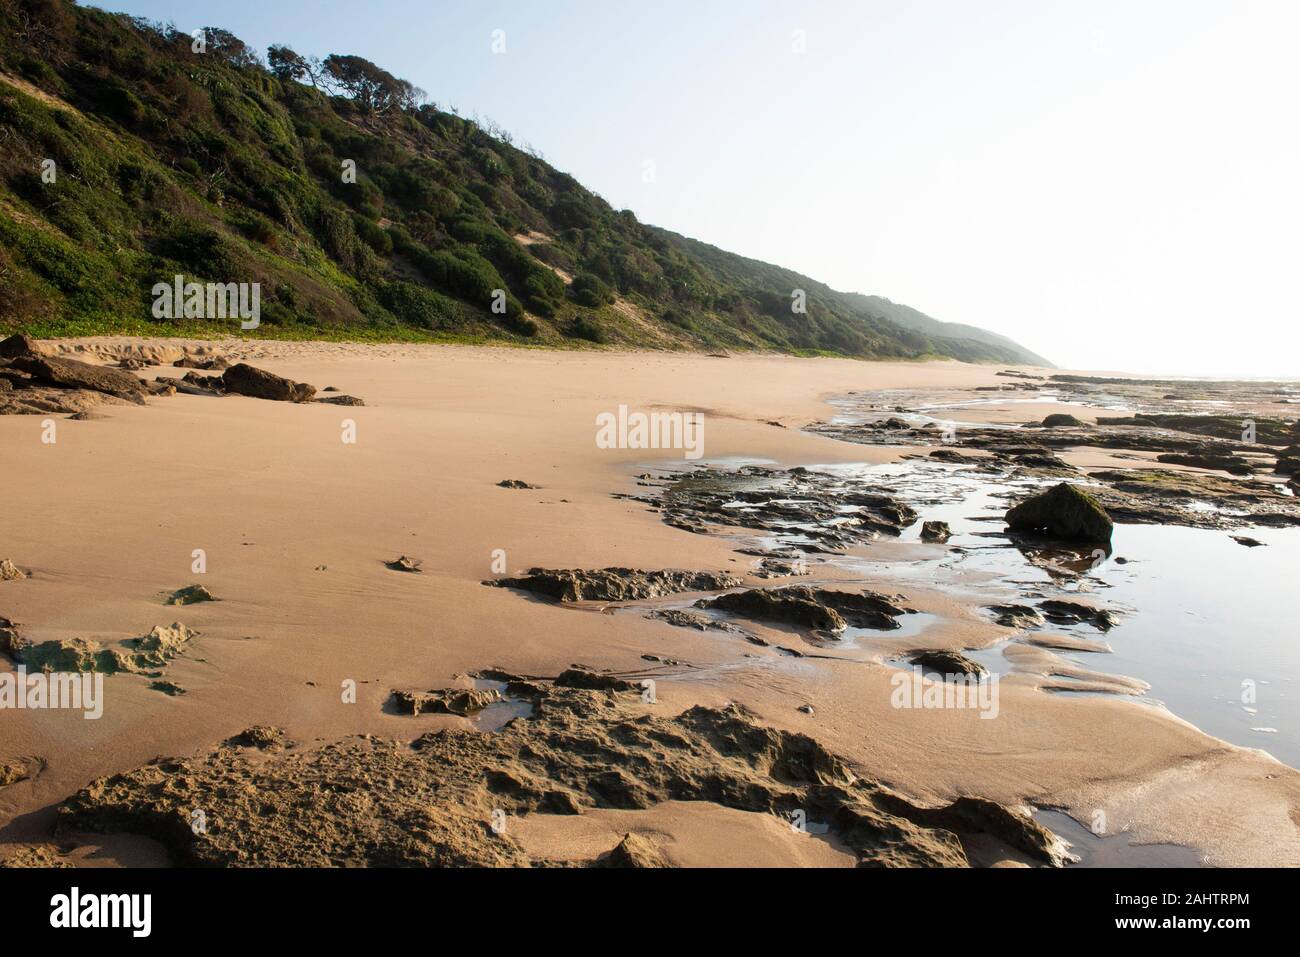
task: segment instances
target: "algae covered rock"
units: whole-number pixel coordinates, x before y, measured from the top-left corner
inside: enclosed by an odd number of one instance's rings
[[[1061,483],[1046,492],[1033,496],[1010,509],[1006,514],[1007,526],[1013,531],[1043,533],[1053,538],[1094,542],[1110,542],[1113,530],[1113,523],[1106,511],[1092,496],[1068,483]]]

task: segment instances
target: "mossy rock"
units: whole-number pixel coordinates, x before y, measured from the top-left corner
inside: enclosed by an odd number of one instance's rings
[[[1033,496],[1006,512],[1007,526],[1013,531],[1041,533],[1056,539],[1093,542],[1110,542],[1113,531],[1113,522],[1103,507],[1092,496],[1068,483],[1061,483],[1046,492]]]

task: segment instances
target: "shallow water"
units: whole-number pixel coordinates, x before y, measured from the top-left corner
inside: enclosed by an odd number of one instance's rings
[[[797,581],[815,583],[817,560],[856,570],[869,586],[881,578],[940,587],[975,606],[1077,596],[1122,613],[1118,625],[1104,634],[1088,624],[1048,624],[1039,630],[1105,641],[1114,650],[1111,654],[1058,650],[1053,652],[1090,670],[1136,677],[1151,684],[1149,693],[1129,699],[1164,706],[1212,735],[1238,745],[1262,749],[1295,768],[1300,766],[1300,646],[1289,583],[1300,566],[1300,529],[1251,529],[1247,532],[1267,545],[1251,549],[1234,542],[1230,532],[1171,526],[1116,525],[1110,556],[1096,552],[1100,564],[1082,576],[1053,574],[1033,563],[1001,534],[1008,501],[1034,486],[1055,484],[1060,478],[998,481],[968,467],[920,460],[881,465],[841,464],[807,466],[896,496],[916,508],[922,519],[901,534],[900,542],[918,542],[923,520],[945,520],[953,532],[948,548],[935,546],[935,558],[906,561],[872,559],[870,546],[863,555],[809,555],[814,575]],[[934,623],[932,616],[908,615],[899,620],[903,629],[886,632],[850,630],[837,645],[870,650],[877,639],[915,636]],[[968,654],[996,674],[1012,670],[1001,652],[1005,644]],[[788,533],[745,537],[751,542],[776,549],[802,539],[794,527]],[[715,462],[712,467],[732,468],[735,462]]]
[[[858,475],[865,483],[888,487],[928,519],[947,520],[954,533],[949,545],[969,549],[964,553],[912,564],[861,562],[882,574],[957,587],[970,577],[969,593],[991,605],[988,575],[998,584],[1069,598],[1072,591],[1094,602],[1124,611],[1118,625],[1105,634],[1089,625],[1048,625],[1041,630],[1107,641],[1114,653],[1055,652],[1090,669],[1138,677],[1153,685],[1148,697],[1211,734],[1238,745],[1263,749],[1293,767],[1300,766],[1300,642],[1291,583],[1300,569],[1300,529],[1251,529],[1248,533],[1267,545],[1251,549],[1234,542],[1229,532],[1173,526],[1116,525],[1111,555],[1079,580],[1056,580],[995,534],[1003,528],[999,519],[1007,507],[1006,489],[958,467],[924,462],[879,466],[813,466],[816,470]],[[970,654],[995,673],[1010,670],[999,648]],[[919,540],[920,522],[905,531],[902,540]]]

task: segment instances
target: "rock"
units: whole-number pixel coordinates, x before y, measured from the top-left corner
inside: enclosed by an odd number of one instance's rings
[[[1048,491],[1031,497],[1006,512],[1007,526],[1014,531],[1044,533],[1053,538],[1103,543],[1111,541],[1113,523],[1105,510],[1092,496],[1067,483],[1061,483]]]
[[[392,691],[391,698],[397,710],[403,714],[439,713],[450,714],[464,717],[505,699],[500,692],[493,689],[465,689],[451,688],[433,690],[426,692]]]
[[[175,385],[155,379],[156,380],[142,380],[147,393],[154,396],[168,397],[176,394],[177,390]]]
[[[350,395],[333,395],[335,396],[320,397],[313,400],[317,403],[328,404],[342,406],[361,407],[365,406],[365,402],[361,399]]]
[[[293,747],[294,743],[290,740],[282,729],[269,726],[253,726],[228,739],[223,743],[229,747],[250,748],[265,751],[282,751]]]
[[[178,368],[184,368],[208,371],[224,371],[230,367],[229,361],[221,356],[213,356],[200,358],[187,355],[182,358],[173,362],[172,365]]]
[[[598,858],[594,866],[614,868],[665,868],[671,866],[655,846],[647,838],[629,831],[615,848]]]
[[[517,479],[512,479],[508,480],[503,480],[497,483],[498,487],[510,489],[537,489],[539,487]]]
[[[100,413],[91,410],[80,411],[69,416],[69,420],[80,421],[98,421],[108,418]]]
[[[183,687],[170,681],[160,680],[156,680],[150,683],[149,688],[160,692],[172,697],[181,696],[187,693]]]
[[[921,541],[929,543],[945,543],[951,538],[951,532],[947,522],[931,520],[923,523],[921,534]]]
[[[138,371],[147,367],[148,363],[143,359],[136,357],[126,357],[119,360],[118,367],[124,370],[131,371]]]
[[[1252,537],[1241,535],[1235,535],[1231,538],[1237,543],[1246,547],[1262,547],[1267,544]]]
[[[1012,845],[1042,864],[1061,865],[1052,834],[1011,809],[969,796],[938,807],[919,804],[836,756],[808,735],[766,727],[744,709],[695,707],[676,714],[648,713],[637,695],[551,687],[530,720],[512,722],[493,735],[433,730],[408,743],[375,736],[353,736],[275,753],[251,751],[240,741],[184,758],[164,758],[95,780],[57,806],[54,835],[125,833],[154,837],[182,866],[525,866],[546,864],[513,838],[485,839],[494,808],[512,817],[535,813],[577,813],[599,808],[644,809],[670,801],[705,801],[738,811],[782,815],[801,808],[809,819],[828,822],[833,837],[862,863],[884,866],[969,866],[966,848],[981,843],[996,853]],[[220,825],[197,833],[181,825],[195,806],[220,809]]]
[[[1087,424],[1073,415],[1062,413],[1055,413],[1047,415],[1040,423],[1042,427],[1050,428],[1067,427],[1082,427]]]
[[[11,361],[12,367],[28,373],[36,379],[64,388],[73,389],[84,389],[99,392],[139,404],[144,404],[144,386],[139,378],[123,370],[89,364],[77,360],[31,354],[14,357]]]
[[[612,568],[593,570],[532,568],[524,576],[487,581],[485,585],[525,590],[562,602],[595,601],[625,601],[642,600],[682,592],[717,591],[742,585],[742,579],[722,573],[697,572],[673,570],[645,571],[628,568]]]
[[[658,609],[646,614],[647,619],[664,621],[673,626],[695,629],[701,631],[720,631],[739,635],[751,643],[761,646],[768,646],[767,642],[752,633],[729,622],[719,620],[700,614],[678,609]]]
[[[798,625],[818,633],[837,634],[849,626],[886,630],[900,627],[896,618],[907,611],[882,597],[869,592],[853,593],[801,586],[788,586],[777,589],[753,589],[721,595],[713,599],[701,599],[696,607],[716,609],[760,621],[773,621]]]
[[[1247,460],[1237,455],[1209,450],[1199,450],[1188,453],[1163,453],[1157,456],[1157,461],[1163,464],[1175,464],[1211,470],[1223,470],[1235,475],[1247,476],[1253,474],[1253,467]]]
[[[760,561],[758,568],[753,574],[759,578],[798,577],[809,575],[810,571],[806,563],[801,560],[790,561],[774,558],[765,558]]]
[[[959,463],[973,461],[972,457],[965,454],[955,449],[947,448],[935,449],[929,453],[929,457],[936,461],[951,463]]]
[[[797,711],[811,716],[815,715],[815,708],[810,704],[803,704],[797,708]]]
[[[19,333],[0,341],[0,358],[11,359],[28,356],[40,356],[45,354],[44,348],[35,340],[29,336]]]
[[[1117,623],[1116,616],[1112,611],[1069,600],[1047,600],[1039,603],[1039,607],[1046,618],[1050,621],[1060,624],[1087,623],[1102,631],[1108,631]]]
[[[1274,472],[1281,475],[1294,476],[1300,475],[1300,445],[1293,445],[1278,453]]]
[[[617,691],[641,690],[639,683],[577,667],[564,670],[554,681],[555,687],[562,687],[592,690]]]
[[[391,570],[411,573],[421,573],[422,560],[408,557],[403,555],[384,564]]]
[[[226,390],[231,393],[269,400],[303,403],[309,402],[314,398],[316,390],[312,385],[296,382],[244,363],[239,363],[225,370],[221,378]]]
[[[987,673],[985,667],[957,652],[945,650],[924,650],[910,655],[910,662],[928,672],[936,672],[942,675],[982,675]]]
[[[186,586],[174,592],[168,599],[166,605],[187,605],[217,600],[204,585],[194,585]]]
[[[1017,454],[1013,456],[1014,463],[1021,468],[1060,472],[1075,472],[1077,469],[1053,453],[1040,450],[1031,452]]]
[[[995,613],[998,624],[1013,628],[1027,628],[1040,626],[1045,624],[1045,619],[1039,611],[1031,606],[1018,604],[1006,604],[1002,605],[989,606],[989,610]]]
[[[9,559],[4,559],[0,561],[0,581],[13,581],[26,579],[29,576],[19,568]]]

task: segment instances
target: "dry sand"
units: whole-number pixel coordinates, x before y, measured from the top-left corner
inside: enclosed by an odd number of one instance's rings
[[[278,725],[305,743],[363,732],[408,739],[458,717],[398,717],[380,709],[390,689],[445,686],[454,674],[490,665],[548,675],[573,662],[623,671],[645,666],[644,652],[680,659],[701,668],[692,680],[660,681],[657,707],[669,713],[700,703],[743,702],[773,726],[807,732],[869,773],[919,799],[938,801],[966,794],[1063,808],[1085,823],[1103,809],[1112,834],[1194,846],[1213,864],[1300,864],[1300,774],[1264,754],[1219,742],[1156,707],[1108,697],[1079,698],[1046,694],[1031,674],[1006,678],[995,721],[967,712],[891,708],[889,670],[882,665],[788,658],[629,614],[613,616],[547,605],[485,586],[495,549],[504,549],[511,573],[533,566],[723,569],[743,574],[748,565],[721,540],[672,529],[641,504],[610,497],[635,488],[635,475],[680,453],[597,448],[594,418],[619,408],[705,412],[705,457],[760,456],[788,464],[891,460],[897,453],[800,433],[798,427],[833,414],[824,400],[847,391],[997,384],[996,367],[763,357],[264,342],[231,346],[230,354],[287,376],[365,398],[364,409],[178,395],[139,407],[107,407],[98,421],[59,421],[56,444],[41,443],[41,416],[0,417],[6,493],[3,553],[33,573],[27,581],[0,583],[0,614],[22,623],[34,640],[75,636],[121,641],[178,619],[203,634],[166,674],[189,693],[168,698],[132,675],[109,677],[104,718],[89,722],[75,712],[0,712],[0,759],[35,754],[47,762],[39,777],[0,790],[0,842],[46,840],[54,804],[98,776],[128,769],[161,754],[191,754],[254,724]],[[838,863],[834,847],[794,848],[771,824],[737,812],[670,807],[632,823],[605,812],[580,825],[538,822],[528,840],[575,855],[629,829],[649,833],[679,863],[773,863],[788,850],[790,863]],[[1004,631],[978,619],[951,597],[907,588],[914,605],[952,619],[926,636],[927,646],[993,643]],[[178,609],[163,606],[163,594],[197,581],[222,600]],[[392,572],[383,563],[403,553],[423,560],[423,575]],[[343,703],[339,689],[347,678],[359,683],[357,703]],[[194,549],[206,550],[207,574],[191,573]],[[523,479],[539,490],[499,489],[502,479]],[[344,420],[355,421],[357,442],[343,443]],[[720,845],[748,840],[753,849],[724,853]],[[1022,405],[986,414],[1028,418]],[[113,340],[96,340],[85,351],[114,347]]]

